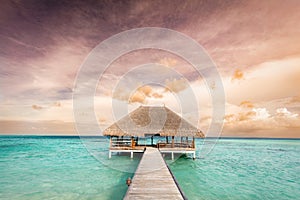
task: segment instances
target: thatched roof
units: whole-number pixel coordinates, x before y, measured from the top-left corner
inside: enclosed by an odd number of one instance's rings
[[[204,135],[201,131],[174,112],[165,106],[161,107],[155,106],[141,106],[104,130],[103,134],[107,136],[134,136],[145,137],[146,134],[158,134],[161,136],[169,136],[200,137],[204,137]]]

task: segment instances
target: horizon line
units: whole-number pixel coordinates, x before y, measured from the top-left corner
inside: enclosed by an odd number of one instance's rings
[[[62,135],[58,134],[54,135],[48,134],[11,134],[0,134],[0,137],[5,137],[9,136],[14,137],[79,137],[77,138],[84,137],[108,137],[110,136],[98,135]],[[262,139],[279,140],[300,140],[300,137],[290,138],[286,137],[248,137],[250,136],[244,137],[236,137],[228,136],[225,136],[221,137],[213,137],[195,138],[198,139],[203,139],[201,140],[208,139]],[[159,137],[165,137],[163,136],[156,136]]]

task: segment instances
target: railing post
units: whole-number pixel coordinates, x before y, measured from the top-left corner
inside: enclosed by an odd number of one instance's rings
[[[174,136],[172,136],[172,143],[171,147],[174,148]]]
[[[133,149],[135,147],[134,142],[133,136],[131,139],[131,148]]]

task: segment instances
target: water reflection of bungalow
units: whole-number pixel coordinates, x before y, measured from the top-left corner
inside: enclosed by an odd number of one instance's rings
[[[143,152],[146,146],[158,147],[161,153],[171,153],[173,160],[174,156],[174,153],[181,153],[192,154],[194,159],[196,150],[195,141],[195,137],[204,137],[204,135],[201,131],[174,112],[165,106],[141,106],[104,130],[104,135],[110,136],[110,141],[109,158],[112,152],[130,152],[132,158],[134,152]]]

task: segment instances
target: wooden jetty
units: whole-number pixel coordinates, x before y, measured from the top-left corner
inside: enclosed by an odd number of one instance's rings
[[[148,199],[163,200],[169,199],[176,200],[181,200],[185,199],[184,196],[176,182],[175,178],[174,178],[166,164],[161,154],[157,148],[147,147],[145,151],[134,176],[131,185],[130,185],[124,198],[124,200],[136,200],[134,199],[144,200]]]
[[[126,115],[104,130],[103,135],[110,137],[109,154],[110,159],[113,153],[129,153],[132,159],[134,153],[144,153],[131,183],[124,198],[126,200],[133,200],[138,199],[144,200],[148,199],[163,200],[167,199],[182,200],[186,199],[175,179],[164,160],[162,154],[170,153],[173,161],[175,154],[191,154],[195,158],[196,145],[195,144],[195,138],[204,138],[203,132],[176,113],[165,106],[140,106],[135,110]]]

